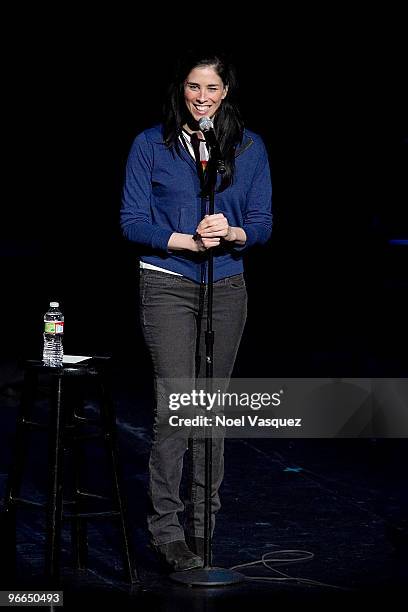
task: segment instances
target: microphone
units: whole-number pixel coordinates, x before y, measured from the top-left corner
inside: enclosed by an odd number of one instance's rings
[[[198,123],[200,128],[211,151],[211,155],[213,155],[217,166],[217,170],[220,174],[224,174],[226,170],[224,162],[216,135],[215,135],[213,123],[210,118],[206,117],[202,117]]]

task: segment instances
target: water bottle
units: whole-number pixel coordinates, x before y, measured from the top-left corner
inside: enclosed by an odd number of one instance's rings
[[[49,308],[44,316],[44,332],[43,336],[44,340],[43,351],[43,361],[44,365],[52,367],[62,367],[63,359],[63,344],[64,322],[64,318],[60,310],[58,302],[50,302]]]

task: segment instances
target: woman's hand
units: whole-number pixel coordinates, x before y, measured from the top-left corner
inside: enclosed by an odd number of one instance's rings
[[[226,217],[221,212],[213,215],[206,215],[199,224],[196,231],[200,236],[205,248],[210,248],[213,246],[218,246],[220,242],[214,243],[213,240],[217,239],[229,242],[233,242],[235,246],[244,246],[247,240],[247,236],[243,228],[239,227],[230,226]],[[206,241],[212,241],[207,243]]]
[[[203,252],[210,248],[219,246],[221,238],[203,238],[197,233],[193,236],[190,234],[186,234],[174,232],[170,237],[168,244],[168,249],[173,251],[186,250],[194,252]]]
[[[238,246],[246,244],[246,234],[242,228],[230,226],[227,219],[222,212],[211,215],[207,215],[202,219],[197,227],[196,232],[194,236],[175,232],[171,236],[168,243],[168,250],[189,250],[195,252],[203,252],[211,248],[218,247],[222,240],[229,242],[233,242]]]
[[[196,246],[196,250],[199,252],[203,252],[207,250],[208,249],[216,247],[220,245],[220,238],[205,238],[200,235],[201,234],[196,233],[193,238],[195,242]]]
[[[235,240],[234,229],[229,224],[227,219],[222,212],[211,215],[206,215],[199,224],[196,230],[197,234],[199,234],[201,238],[207,240],[217,238],[223,238],[224,240],[231,241]],[[218,246],[219,242],[216,244],[210,244],[207,248],[211,248],[211,246]]]

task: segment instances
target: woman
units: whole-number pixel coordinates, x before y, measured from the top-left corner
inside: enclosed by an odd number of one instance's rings
[[[243,252],[256,243],[266,243],[271,233],[271,184],[267,153],[260,137],[244,128],[236,102],[236,79],[234,69],[222,54],[199,55],[191,52],[182,57],[168,93],[163,124],[147,129],[136,137],[128,157],[121,215],[121,227],[126,238],[143,246],[143,254],[140,258],[140,318],[144,337],[152,359],[155,379],[205,377],[205,325],[200,325],[201,318],[207,316],[205,303],[207,275],[206,258],[211,248],[214,256],[213,327],[215,333],[213,377],[227,379],[231,376],[245,323],[247,299],[242,260]],[[149,465],[149,495],[151,503],[148,525],[154,548],[171,569],[182,570],[202,566],[204,526],[204,440],[190,438],[190,491],[186,506],[184,530],[179,521],[179,514],[184,508],[179,492],[184,456],[189,444],[189,433],[159,437],[157,412]],[[226,171],[217,178],[214,214],[208,215],[208,177],[212,174],[207,166],[209,154],[198,123],[203,116],[212,119]],[[223,476],[223,439],[213,439],[212,529],[220,503],[218,492]],[[157,396],[158,412],[164,399]]]

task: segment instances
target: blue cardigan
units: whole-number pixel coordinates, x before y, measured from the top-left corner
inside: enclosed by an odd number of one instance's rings
[[[127,162],[121,212],[121,225],[124,237],[143,246],[141,257],[143,261],[183,275],[193,281],[201,282],[201,264],[207,254],[195,253],[185,250],[171,251],[166,247],[172,232],[194,234],[201,219],[200,183],[195,163],[188,151],[181,146],[180,154],[166,147],[163,141],[161,126],[157,125],[140,133],[134,141]],[[271,183],[267,152],[260,136],[245,129],[242,146],[237,150],[234,181],[225,191],[215,194],[215,212],[222,212],[227,218],[231,226],[243,227],[248,239],[244,246],[239,247],[222,240],[222,246],[214,248],[214,281],[243,272],[242,254],[247,248],[257,243],[265,243],[270,236],[272,224],[271,205]]]

